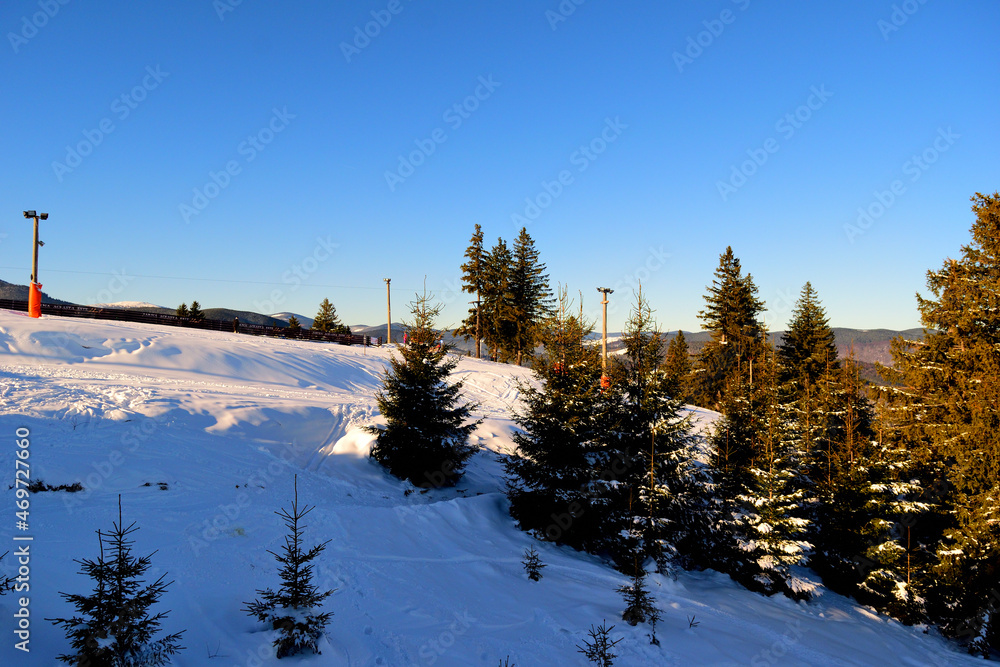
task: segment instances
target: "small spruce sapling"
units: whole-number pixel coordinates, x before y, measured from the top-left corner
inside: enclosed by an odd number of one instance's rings
[[[614,628],[613,624],[609,629],[604,622],[597,629],[592,625],[589,631],[590,640],[585,640],[582,647],[577,644],[578,652],[582,653],[593,663],[601,667],[613,667],[613,659],[618,656],[611,651],[622,639],[611,640],[610,633]]]
[[[618,592],[622,594],[627,607],[622,614],[622,618],[632,626],[648,622],[651,628],[651,644],[658,645],[659,643],[655,633],[656,624],[660,617],[659,611],[656,607],[653,599],[646,587],[646,572],[641,568],[636,568],[631,584],[625,585],[618,588]]]
[[[318,645],[333,612],[317,613],[316,609],[334,590],[321,591],[312,583],[313,567],[312,562],[325,548],[329,540],[304,551],[302,547],[302,534],[305,526],[299,522],[315,507],[300,507],[297,498],[297,475],[294,479],[294,499],[290,511],[283,509],[275,513],[282,517],[288,530],[281,554],[269,551],[281,565],[279,573],[283,585],[276,592],[269,588],[256,590],[260,598],[246,603],[245,612],[263,622],[267,622],[279,633],[273,644],[277,650],[277,659],[308,651],[320,654]]]
[[[531,546],[530,548],[525,550],[522,564],[530,580],[534,581],[538,581],[542,578],[541,569],[548,566],[540,562],[539,553]]]
[[[168,612],[161,612],[150,616],[148,610],[159,599],[171,582],[164,583],[162,574],[154,583],[145,584],[141,577],[151,567],[151,555],[136,558],[131,552],[134,541],[128,538],[137,529],[134,522],[124,527],[119,495],[119,519],[108,534],[98,531],[100,554],[97,560],[75,560],[82,568],[81,572],[91,577],[96,584],[91,595],[59,593],[75,606],[79,615],[69,619],[45,619],[64,628],[75,653],[58,656],[60,661],[81,666],[107,665],[135,667],[154,667],[167,664],[171,656],[184,648],[178,644],[182,631],[154,641],[153,637]]]

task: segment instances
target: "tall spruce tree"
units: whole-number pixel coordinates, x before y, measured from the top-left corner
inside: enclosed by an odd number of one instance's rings
[[[941,269],[926,274],[930,298],[916,297],[925,331],[922,341],[897,341],[893,349],[895,369],[886,371],[887,378],[901,386],[905,401],[897,412],[899,425],[897,437],[908,446],[922,485],[936,489],[938,522],[922,517],[920,540],[937,551],[927,582],[928,611],[945,633],[967,642],[971,650],[981,653],[1000,649],[1000,627],[994,595],[1000,588],[1000,433],[1000,213],[1000,192],[989,195],[977,193],[972,197],[974,218],[971,243],[962,247],[960,258],[946,260]]]
[[[605,550],[609,536],[603,532],[603,518],[607,512],[607,499],[597,493],[601,481],[603,453],[599,439],[606,427],[602,422],[601,364],[598,348],[584,342],[594,325],[575,314],[564,288],[559,294],[559,308],[542,323],[539,332],[544,351],[533,359],[533,372],[540,386],[526,384],[523,388],[522,411],[514,416],[521,430],[514,435],[516,450],[506,461],[507,489],[511,514],[521,527],[540,538],[592,552]]]
[[[199,301],[192,301],[192,302],[188,312],[188,316],[193,320],[200,320],[204,318],[204,314],[200,307]]]
[[[137,557],[132,554],[133,541],[130,536],[138,530],[134,522],[126,526],[122,518],[121,499],[119,495],[119,518],[108,533],[97,532],[101,555],[95,560],[87,559],[76,560],[84,573],[94,581],[94,591],[88,595],[60,593],[76,608],[78,615],[71,618],[46,619],[64,628],[75,653],[58,656],[60,661],[84,667],[95,665],[136,666],[155,666],[168,664],[171,656],[185,648],[178,644],[183,631],[154,639],[168,611],[150,615],[150,607],[157,603],[171,582],[164,582],[165,573],[151,583],[145,583],[142,578],[151,566],[151,555]]]
[[[480,225],[476,223],[470,244],[465,253],[466,262],[461,265],[462,275],[462,291],[475,295],[477,303],[468,311],[468,315],[454,332],[454,336],[462,337],[467,341],[471,337],[475,339],[476,349],[475,355],[477,359],[481,357],[482,322],[481,315],[481,302],[486,274],[486,253],[483,246],[483,233]]]
[[[667,347],[666,355],[663,365],[663,371],[666,376],[670,395],[685,403],[690,402],[690,387],[692,366],[689,349],[683,331],[678,330],[676,334],[670,341]]]
[[[603,491],[611,504],[607,531],[623,537],[612,554],[619,566],[630,571],[647,558],[653,558],[662,569],[670,561],[684,562],[682,555],[693,538],[697,540],[702,516],[693,463],[694,456],[690,421],[684,413],[681,401],[672,394],[669,379],[662,368],[665,342],[640,287],[623,336],[624,352],[614,358],[611,371],[611,386],[604,392],[610,427],[603,436],[607,451],[605,455],[620,466],[622,474]]]
[[[502,238],[498,238],[497,244],[490,250],[485,259],[484,281],[482,286],[480,321],[483,338],[492,357],[497,361],[509,362],[513,359],[516,351],[515,332],[516,312],[512,281],[512,269],[513,257],[508,246]]]
[[[372,426],[367,429],[377,436],[370,455],[396,477],[410,481],[415,485],[430,488],[454,485],[461,476],[466,462],[478,449],[467,441],[481,420],[469,421],[474,405],[461,403],[462,382],[449,383],[448,377],[457,364],[457,359],[447,356],[447,346],[439,345],[439,335],[433,326],[442,306],[431,304],[432,295],[425,293],[410,304],[412,319],[408,324],[408,344],[399,349],[401,358],[393,356],[383,379],[383,388],[376,393],[377,404],[387,423],[384,427]]]
[[[809,546],[805,538],[806,525],[805,494],[796,481],[801,474],[801,453],[790,434],[787,414],[779,400],[777,363],[773,349],[767,346],[753,359],[743,360],[728,380],[721,408],[723,415],[710,437],[715,529],[709,541],[714,567],[729,574],[749,588],[769,595],[779,592],[797,599],[810,597],[810,586],[792,573],[789,567],[803,562]]]
[[[327,332],[338,332],[343,326],[337,316],[335,307],[328,298],[324,298],[314,319],[311,329],[316,331]]]
[[[720,260],[713,282],[705,296],[706,308],[698,313],[703,329],[711,332],[711,340],[707,342],[698,355],[693,378],[693,392],[696,403],[701,406],[715,408],[722,404],[724,391],[734,370],[760,354],[764,345],[764,332],[760,316],[765,303],[757,298],[757,288],[750,274],[743,276],[740,260],[735,257],[731,247],[727,247]]]
[[[540,256],[526,228],[522,228],[513,246],[513,263],[510,274],[510,281],[513,312],[513,347],[515,351],[515,363],[520,366],[524,357],[532,355],[538,339],[538,329],[541,321],[551,313],[553,299],[545,264],[540,262]]]
[[[181,317],[190,317],[190,312],[186,303],[182,303],[175,311],[176,316]]]

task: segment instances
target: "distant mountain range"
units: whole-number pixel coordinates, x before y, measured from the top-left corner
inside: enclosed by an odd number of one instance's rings
[[[5,299],[28,301],[29,296],[29,288],[25,285],[19,285],[10,283],[0,280],[0,298]],[[46,303],[64,305],[75,305],[68,302],[53,298],[43,291],[42,294],[42,302]]]
[[[892,361],[890,350],[892,340],[901,335],[907,338],[920,338],[923,334],[923,328],[916,328],[900,331],[885,329],[857,329],[834,327],[838,355],[844,359],[852,347],[856,358],[865,370],[865,377],[875,379],[874,368],[875,363],[891,365]],[[203,309],[206,319],[230,321],[239,316],[240,322],[285,327],[292,314],[298,319],[303,328],[311,328],[314,319],[297,313],[283,312],[270,315],[225,308]],[[161,313],[174,313],[176,309],[162,307],[146,302],[119,302],[110,304],[93,304],[102,307],[133,309]],[[17,285],[0,280],[0,299],[28,300],[28,286]],[[704,331],[690,332],[684,331],[691,354],[697,354],[710,338],[710,333]],[[386,324],[372,326],[360,324],[350,326],[353,334],[385,337],[386,333]],[[453,337],[449,331],[444,333],[445,341],[459,351],[473,353],[475,342]],[[609,332],[609,353],[622,348],[621,332]],[[392,337],[395,342],[401,342],[407,327],[395,321],[392,325]],[[43,292],[42,299],[44,303],[75,305],[69,302],[56,299]],[[776,345],[780,343],[783,332],[771,332],[768,338]],[[599,332],[591,335],[591,339],[596,341],[601,338]],[[666,332],[667,338],[671,339],[677,332]]]

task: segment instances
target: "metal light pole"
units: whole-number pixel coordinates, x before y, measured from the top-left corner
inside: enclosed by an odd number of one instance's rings
[[[603,299],[601,303],[603,308],[602,323],[602,387],[606,382],[607,374],[607,313],[608,295],[613,293],[613,289],[600,287],[596,289],[603,295]]]
[[[387,344],[392,343],[391,320],[391,311],[390,286],[391,278],[385,278],[384,281],[386,284],[387,306],[387,339],[386,337]]]
[[[28,312],[30,317],[40,318],[41,294],[41,284],[38,283],[38,248],[44,244],[39,238],[39,220],[47,220],[49,214],[45,213],[38,213],[34,210],[23,211],[24,218],[33,220],[32,271],[30,279]]]

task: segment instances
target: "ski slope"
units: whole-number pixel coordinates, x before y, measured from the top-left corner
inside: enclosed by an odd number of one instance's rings
[[[843,597],[824,592],[808,604],[761,597],[712,572],[650,577],[661,615],[658,646],[650,645],[644,625],[633,629],[620,621],[623,576],[591,556],[536,541],[516,528],[507,512],[499,453],[510,451],[520,383],[532,381],[526,369],[463,358],[456,371],[483,420],[474,437],[482,447],[458,488],[422,493],[388,476],[366,456],[372,438],[361,429],[379,419],[373,395],[392,350],[298,342],[150,325],[44,317],[38,320],[0,310],[0,431],[8,480],[15,476],[15,429],[29,428],[31,474],[52,485],[81,481],[85,491],[32,494],[29,531],[15,531],[15,491],[0,487],[0,552],[15,549],[14,535],[31,535],[30,586],[30,596],[30,654],[15,649],[11,631],[19,600],[11,593],[0,598],[0,665],[50,665],[69,648],[62,631],[43,619],[74,613],[58,592],[89,593],[91,584],[73,559],[97,557],[97,530],[111,527],[120,493],[126,522],[137,521],[135,554],[152,553],[154,566],[174,582],[156,609],[171,610],[162,627],[168,632],[186,629],[175,665],[274,665],[271,632],[240,610],[259,588],[280,585],[271,551],[280,549],[285,531],[275,511],[290,504],[294,474],[302,501],[316,505],[307,522],[306,545],[331,539],[315,570],[319,586],[336,589],[324,608],[334,613],[321,655],[290,659],[303,665],[494,667],[508,656],[519,667],[588,665],[577,649],[591,624],[614,623],[619,665],[930,665],[979,664],[937,637],[883,618]],[[522,551],[534,545],[546,565],[541,582],[529,582],[520,565]],[[713,413],[695,410],[699,429],[711,424]],[[16,572],[10,553],[0,565],[8,576]]]

